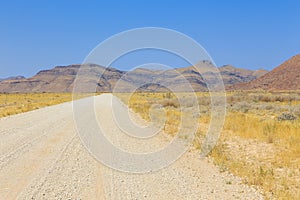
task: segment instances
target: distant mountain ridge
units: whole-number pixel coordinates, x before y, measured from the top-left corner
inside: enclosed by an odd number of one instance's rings
[[[123,91],[128,91],[137,86],[140,86],[137,91],[166,91],[166,88],[176,88],[178,92],[187,90],[183,83],[187,80],[195,91],[207,91],[206,83],[201,75],[201,74],[212,78],[213,74],[209,69],[209,65],[213,65],[208,61],[201,61],[196,66],[200,68],[201,73],[194,67],[190,67],[171,69],[166,70],[138,68],[131,71],[123,71],[110,67],[108,68],[94,64],[89,65],[89,71],[87,71],[82,84],[88,83],[96,86],[89,91],[83,88],[83,92],[94,92],[95,87],[97,92],[112,92],[118,82],[118,90]],[[28,78],[12,79],[4,80],[0,82],[0,92],[13,93],[47,92],[73,92],[74,81],[80,67],[85,67],[84,65],[76,64],[75,65],[59,66],[49,70],[42,70],[32,77]],[[225,87],[236,83],[240,83],[256,79],[267,72],[263,70],[249,70],[237,68],[227,65],[219,68],[221,74],[224,81]]]
[[[268,71],[263,69],[255,70],[251,70],[240,68],[236,68],[231,65],[225,65],[219,68],[219,69],[223,79],[225,85],[229,85],[238,83],[247,82],[253,80],[254,80],[259,77],[264,75],[264,74],[268,73]]]
[[[23,76],[11,76],[13,77],[1,78],[0,77],[0,81],[11,80],[18,80],[25,79],[25,77]]]

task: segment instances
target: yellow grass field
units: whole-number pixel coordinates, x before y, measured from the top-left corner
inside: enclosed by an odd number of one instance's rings
[[[33,110],[41,108],[47,106],[58,104],[65,102],[71,101],[72,99],[72,94],[70,93],[30,93],[26,94],[0,94],[0,117],[3,117],[16,114]],[[80,94],[75,96],[77,97],[75,98],[79,98],[91,95],[92,94]]]

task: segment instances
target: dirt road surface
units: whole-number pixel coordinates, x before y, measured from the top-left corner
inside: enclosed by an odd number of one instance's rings
[[[86,150],[77,133],[72,110],[72,102],[48,107],[37,110],[0,119],[0,200],[21,199],[75,199],[102,199],[114,200],[123,199],[205,199],[263,199],[260,193],[253,188],[242,184],[240,179],[228,173],[222,172],[207,159],[200,159],[199,152],[191,149],[171,165],[161,170],[144,174],[135,174],[118,171],[104,165],[99,162]],[[96,106],[96,114],[98,118],[104,120],[105,126],[105,132],[110,141],[121,148],[131,151],[140,152],[148,150],[154,150],[164,145],[164,141],[159,137],[152,138],[147,141],[135,140],[122,133],[114,121],[110,101],[114,97],[110,94],[104,94],[95,98]],[[133,117],[139,123],[140,119],[133,113]],[[125,106],[120,104],[120,109]]]

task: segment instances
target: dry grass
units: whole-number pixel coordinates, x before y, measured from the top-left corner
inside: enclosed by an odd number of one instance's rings
[[[119,94],[114,94],[117,96],[135,112],[139,114],[144,119],[148,121],[150,120],[150,111],[153,105],[159,105],[163,107],[165,112],[166,118],[166,122],[164,126],[164,131],[170,135],[174,135],[178,130],[179,125],[180,123],[181,113],[179,109],[180,106],[178,101],[175,98],[174,94],[170,93],[135,93],[131,94],[121,93],[117,93]]]
[[[232,92],[227,94],[228,108],[223,132],[217,146],[211,152],[212,157],[221,170],[227,170],[243,178],[246,183],[260,187],[264,191],[265,195],[268,199],[300,199],[300,121],[299,117],[300,94],[294,92],[268,93],[258,92],[236,93]],[[149,120],[149,113],[150,109],[153,104],[160,104],[165,108],[166,112],[167,122],[165,126],[165,132],[174,135],[181,116],[179,105],[173,94],[155,93],[135,93],[130,98],[124,93],[122,98],[134,111],[140,114],[144,119]],[[208,93],[197,93],[198,100],[202,114],[199,118],[199,123],[206,125],[210,123],[210,101]],[[206,132],[205,126],[199,126],[202,128],[197,131],[194,144],[197,149],[201,149],[201,140],[204,136]],[[278,121],[277,118],[283,112],[290,112],[299,118],[294,121]],[[188,103],[189,94],[179,94],[186,97]]]
[[[30,94],[0,94],[0,117],[3,117],[16,114],[25,112],[37,109],[44,107],[62,103],[67,102],[72,100],[72,94],[70,93],[32,93]],[[89,96],[92,94],[81,94],[76,96],[78,98]]]
[[[228,169],[235,174],[239,176],[244,177],[246,182],[250,184],[259,186],[264,190],[267,197],[277,199],[300,199],[300,157],[300,121],[278,121],[275,119],[266,119],[252,114],[233,112],[235,113],[229,113],[226,119],[224,127],[224,131],[217,147],[213,150],[212,154],[217,164]]]

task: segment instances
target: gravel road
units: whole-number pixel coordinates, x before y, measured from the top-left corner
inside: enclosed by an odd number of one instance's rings
[[[98,162],[84,147],[76,131],[71,102],[48,107],[37,110],[0,119],[0,200],[21,199],[64,199],[89,199],[106,199],[110,200],[127,199],[228,199],[263,199],[262,195],[253,188],[242,184],[240,179],[228,173],[222,172],[207,159],[200,159],[199,152],[192,149],[187,152],[171,165],[158,171],[142,174],[136,174],[117,171]],[[154,151],[158,148],[162,148],[169,140],[161,134],[147,140],[137,140],[123,133],[118,127],[114,121],[110,102],[113,97],[110,93],[95,97],[95,112],[98,118],[105,124],[103,128],[107,137],[114,145],[131,152],[145,152]],[[132,112],[131,117],[138,123],[145,123]],[[120,113],[124,112],[124,106],[119,102]]]

